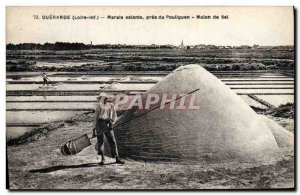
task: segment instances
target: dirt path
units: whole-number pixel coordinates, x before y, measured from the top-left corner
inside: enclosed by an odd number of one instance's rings
[[[126,159],[126,165],[121,165],[113,164],[113,159],[108,159],[105,166],[99,166],[97,163],[101,160],[97,156],[93,146],[84,150],[76,156],[63,156],[60,152],[60,146],[69,138],[78,136],[84,133],[90,133],[92,126],[92,122],[79,122],[67,124],[39,138],[39,140],[29,143],[16,146],[8,146],[7,151],[8,152],[10,188],[13,189],[213,189],[221,188],[224,189],[237,189],[286,188],[292,188],[294,185],[294,162],[293,149],[289,148],[283,149],[278,155],[270,157],[266,156],[262,157],[260,162],[243,163],[239,162],[233,162],[210,164],[205,164],[202,162],[174,162],[170,163],[162,162],[149,162],[137,161]]]

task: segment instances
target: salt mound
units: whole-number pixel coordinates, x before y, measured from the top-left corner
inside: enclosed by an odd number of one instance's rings
[[[258,155],[268,152],[275,152],[279,149],[272,132],[261,118],[234,92],[217,78],[203,68],[198,65],[188,65],[180,67],[171,73],[143,95],[144,99],[149,94],[177,94],[188,93],[196,89],[201,89],[194,93],[197,96],[195,104],[200,105],[200,109],[194,110],[183,110],[157,109],[148,113],[125,124],[121,125],[122,123],[139,115],[139,111],[134,108],[125,112],[115,125],[115,131],[121,156],[126,157],[132,157],[156,160],[180,158],[183,159],[214,160],[218,161],[235,158],[244,159],[256,159]]]
[[[276,140],[278,145],[280,148],[287,147],[294,147],[294,134],[290,132],[283,127],[278,124],[274,121],[265,116],[261,116],[272,132]]]

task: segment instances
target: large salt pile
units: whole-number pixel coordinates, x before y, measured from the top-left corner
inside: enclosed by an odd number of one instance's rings
[[[269,152],[275,152],[279,149],[272,132],[262,118],[255,113],[243,100],[226,85],[213,75],[198,65],[187,65],[179,68],[171,73],[143,95],[144,99],[149,94],[179,94],[188,93],[196,89],[200,89],[194,94],[197,96],[195,104],[201,107],[193,110],[163,109],[157,109],[150,112],[127,123],[121,124],[139,115],[139,111],[134,108],[125,112],[115,125],[115,132],[118,142],[118,146],[121,156],[157,160],[183,158],[184,159],[221,160],[237,158],[242,159],[255,159],[260,155]]]

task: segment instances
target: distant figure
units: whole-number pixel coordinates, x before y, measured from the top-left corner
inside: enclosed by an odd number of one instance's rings
[[[93,137],[97,136],[98,148],[97,147],[98,153],[98,155],[101,155],[102,159],[100,163],[100,165],[104,165],[105,161],[104,154],[104,135],[105,135],[110,147],[112,157],[116,159],[116,163],[120,164],[124,164],[124,162],[120,160],[117,148],[117,144],[116,141],[112,127],[113,123],[117,120],[117,115],[115,107],[115,105],[111,103],[108,103],[108,98],[106,93],[99,93],[101,94],[97,97],[98,103],[94,116],[94,120]]]
[[[46,83],[47,85],[48,87],[48,78],[46,74],[47,73],[43,73],[43,87]]]

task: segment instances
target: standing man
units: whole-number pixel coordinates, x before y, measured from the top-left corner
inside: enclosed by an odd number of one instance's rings
[[[120,160],[117,148],[117,144],[116,141],[112,127],[112,125],[117,119],[117,115],[115,105],[111,103],[108,103],[108,98],[106,93],[99,93],[101,94],[97,97],[98,105],[95,112],[94,116],[94,120],[93,137],[97,135],[98,149],[98,155],[101,155],[102,159],[100,163],[100,165],[104,165],[105,161],[104,154],[104,135],[105,135],[110,147],[111,151],[112,157],[116,159],[116,163],[120,164],[124,164],[124,162]]]
[[[46,83],[47,85],[48,87],[48,79],[46,73],[43,73],[43,87]]]

